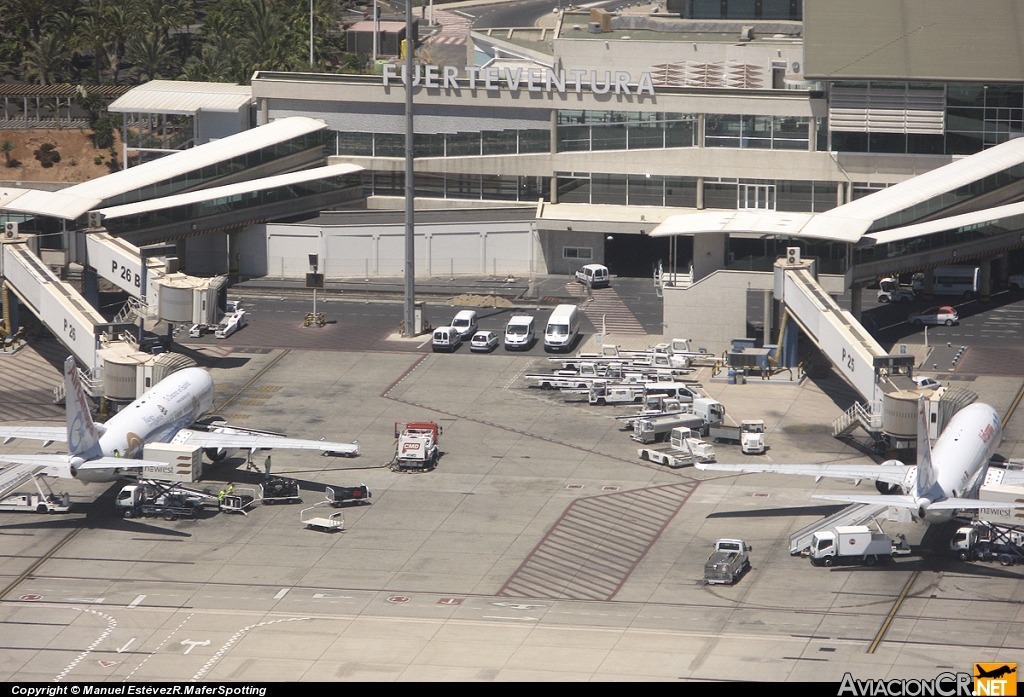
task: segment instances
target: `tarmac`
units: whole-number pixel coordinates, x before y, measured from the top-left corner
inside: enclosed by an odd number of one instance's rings
[[[76,508],[66,516],[0,513],[0,574],[8,591],[0,603],[0,678],[9,681],[75,681],[580,680],[840,680],[846,671],[858,679],[930,678],[947,669],[970,671],[972,661],[1013,661],[1022,648],[1021,574],[1014,569],[959,562],[940,550],[945,541],[918,524],[882,522],[887,535],[906,534],[916,554],[881,567],[816,568],[788,552],[788,535],[837,508],[811,498],[813,493],[875,490],[842,480],[670,470],[638,460],[636,445],[613,418],[636,407],[597,407],[527,385],[521,376],[549,363],[531,356],[250,348],[240,345],[247,329],[220,343],[193,347],[212,367],[219,411],[231,422],[299,437],[360,441],[362,456],[344,460],[276,450],[273,473],[301,480],[303,505],[258,507],[244,517],[210,513],[197,521],[123,520],[114,515],[112,499],[121,486],[67,484]],[[719,384],[699,375],[708,394],[726,405],[730,419],[764,418],[770,450],[763,456],[743,456],[736,445],[715,444],[718,461],[872,462],[863,443],[832,439],[829,425],[856,396],[836,375],[795,385]],[[443,426],[441,463],[432,473],[396,473],[386,467],[394,452],[393,423],[432,419]],[[372,504],[342,509],[346,531],[332,535],[302,528],[299,511],[323,499],[324,486],[362,484],[373,492]],[[753,546],[752,567],[735,586],[702,586],[702,564],[720,537],[740,537]],[[258,478],[236,457],[205,468],[203,487],[252,486]],[[1024,380],[977,376],[970,387],[1001,412],[1008,410]],[[1016,416],[1006,427],[1003,455],[1020,458],[1024,423]],[[13,440],[0,453],[39,452],[37,444]],[[1,363],[29,360],[32,347]]]

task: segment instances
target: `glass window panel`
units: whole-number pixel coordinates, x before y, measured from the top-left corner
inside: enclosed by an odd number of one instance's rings
[[[691,119],[676,121],[668,121],[664,123],[665,133],[665,147],[693,147],[695,144],[695,119]]]
[[[419,197],[438,198],[445,198],[445,175],[434,173],[416,172],[413,180],[415,196]]]
[[[907,152],[911,154],[943,154],[944,142],[944,138],[942,134],[907,134]]]
[[[482,131],[483,155],[489,155],[516,154],[517,150],[517,132],[514,130],[505,130],[501,131]]]
[[[813,182],[797,181],[787,181],[781,180],[776,183],[775,199],[777,211],[804,211],[809,212],[813,211]]]
[[[676,207],[688,207],[692,208],[696,207],[696,198],[697,182],[696,178],[690,177],[665,177],[665,205]]]
[[[564,124],[581,124],[585,123],[585,112],[582,110],[559,110],[557,116],[557,124],[560,126]]]
[[[558,152],[581,151],[585,151],[590,150],[590,126],[559,126],[557,130]]]
[[[868,152],[868,133],[862,133],[833,131],[831,134],[831,142],[832,150],[842,152]]]
[[[756,19],[756,9],[755,0],[727,0],[727,17],[730,19]]]
[[[567,177],[558,177],[558,202],[563,203],[590,203],[590,189],[591,183],[589,178]]]
[[[873,153],[906,153],[906,134],[900,133],[869,133],[869,151]]]
[[[813,189],[813,208],[814,212],[819,212],[829,210],[837,206],[838,182],[814,182]]]
[[[984,90],[982,84],[962,83],[949,83],[947,87],[947,104],[950,106],[984,106]]]
[[[470,175],[466,174],[449,174],[446,183],[447,198],[476,199],[480,199],[480,176],[475,174]]]
[[[517,200],[518,194],[518,177],[512,176],[482,175],[482,198],[486,200],[506,200],[513,201]]]
[[[626,123],[618,124],[594,125],[591,130],[592,148],[594,150],[626,149]]]
[[[628,205],[659,206],[664,206],[664,197],[663,193],[664,181],[663,177],[647,175],[628,175]]]
[[[721,0],[692,0],[692,18],[699,19],[720,19],[724,18],[722,14],[722,5]]]
[[[946,114],[946,129],[953,131],[971,131],[980,132],[984,130],[984,109],[968,108],[948,108]]]
[[[592,174],[592,204],[626,205],[626,175],[618,174]]]
[[[628,137],[628,149],[645,149],[660,148],[664,147],[664,123],[648,121],[629,124]]]
[[[375,140],[374,155],[377,157],[405,157],[405,141],[404,134],[375,134]]]
[[[476,156],[481,154],[481,139],[480,134],[475,132],[472,133],[460,132],[453,134],[447,134],[446,139],[446,152],[447,156]]]
[[[416,133],[414,139],[415,157],[445,157],[445,138],[444,134],[430,134]]]
[[[996,106],[1021,108],[1024,103],[1024,86],[1020,85],[996,84],[984,85],[985,99],[985,106],[990,107]]]
[[[711,182],[705,182],[704,187],[704,204],[706,208],[733,209],[737,209],[737,184],[733,183]]]
[[[549,152],[550,148],[550,134],[549,130],[535,129],[520,130],[518,148],[519,153],[528,153]]]

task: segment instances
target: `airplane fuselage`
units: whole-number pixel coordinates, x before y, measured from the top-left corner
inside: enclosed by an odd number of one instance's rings
[[[208,372],[200,368],[187,368],[170,375],[101,426],[102,433],[97,444],[90,451],[81,454],[84,459],[95,457],[141,458],[145,443],[169,442],[179,430],[188,427],[212,409],[214,394],[214,384]],[[116,469],[81,470],[77,477],[84,482],[110,482],[122,477],[123,473]]]
[[[987,404],[975,403],[962,409],[954,415],[933,446],[932,457],[936,478],[935,486],[925,495],[933,501],[952,498],[974,498],[982,481],[987,464],[1001,442],[1001,420],[995,410]],[[927,511],[925,519],[930,522],[941,522],[951,518],[953,511]]]

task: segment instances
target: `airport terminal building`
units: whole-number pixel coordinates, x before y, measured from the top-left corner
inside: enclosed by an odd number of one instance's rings
[[[712,351],[749,332],[748,309],[770,305],[757,293],[771,289],[771,265],[788,247],[799,246],[831,294],[853,291],[856,315],[862,288],[881,276],[967,261],[981,265],[985,292],[1019,266],[1024,227],[1015,207],[1024,185],[1024,78],[1024,39],[1013,29],[1024,22],[1024,9],[1009,0],[975,2],[970,26],[964,26],[960,2],[778,2],[675,3],[681,14],[620,14],[566,10],[553,26],[470,31],[464,65],[420,65],[414,70],[416,206],[426,210],[417,227],[417,274],[570,274],[585,263],[605,263],[613,274],[659,278],[664,288],[666,335],[705,336]],[[232,164],[251,156],[237,135],[144,165],[153,183],[137,201],[118,198],[99,184],[77,186],[97,202],[11,204],[4,212],[30,226],[34,215],[56,212],[64,230],[92,208],[102,208],[120,233],[141,242],[179,240],[186,270],[300,278],[307,270],[306,254],[319,253],[328,278],[401,275],[403,223],[396,214],[404,194],[404,69],[387,63],[376,76],[257,72],[252,79],[250,112],[257,129],[291,124],[297,135],[271,138],[277,149],[260,174],[299,176],[295,182],[264,182],[205,196],[201,190],[254,178]],[[157,165],[227,142],[220,163],[197,167],[197,182],[164,177]],[[217,128],[246,116],[235,94]],[[695,310],[710,304],[724,309],[715,329]],[[198,210],[222,215],[176,227],[176,218]],[[183,114],[153,101],[133,109]],[[306,202],[290,211],[287,202],[293,194]],[[189,198],[159,202],[172,192]],[[764,311],[766,336],[774,321]],[[305,178],[294,171],[319,167]]]

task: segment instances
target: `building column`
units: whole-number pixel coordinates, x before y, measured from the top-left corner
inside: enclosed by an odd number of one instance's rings
[[[701,210],[705,209],[704,198],[704,177],[698,177],[696,183],[696,209]]]
[[[935,277],[934,268],[927,268],[924,273],[924,284],[922,293],[922,297],[925,299],[930,300],[934,298],[934,285]]]
[[[265,98],[260,99],[259,121],[258,125],[267,125],[269,122],[269,100]]]
[[[95,270],[87,265],[83,267],[82,278],[83,296],[90,305],[98,310],[100,308],[98,282],[98,275]]]
[[[705,113],[699,113],[697,121],[697,140],[696,144],[700,149],[705,147]]]
[[[992,289],[991,276],[991,260],[981,260],[979,263],[980,276],[979,281],[979,302],[990,302]]]
[[[1009,272],[1008,265],[1008,253],[1003,253],[992,260],[993,262],[993,271],[995,284],[999,288],[1007,288]]]
[[[857,321],[860,322],[862,315],[863,293],[864,286],[859,284],[853,284],[850,289],[851,297],[851,308],[850,312]]]

